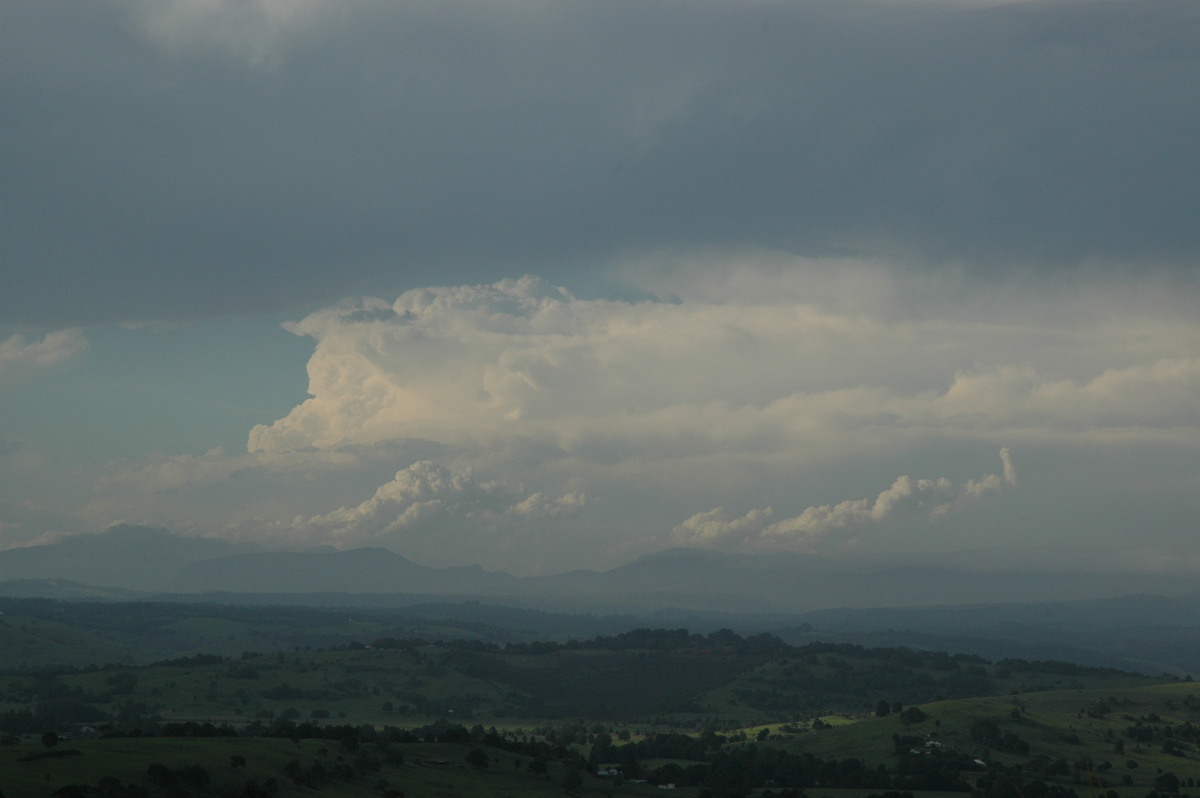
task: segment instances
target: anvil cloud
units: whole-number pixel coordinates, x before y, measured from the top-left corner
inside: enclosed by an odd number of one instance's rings
[[[881,530],[908,528],[918,542],[949,528],[979,546],[993,536],[961,531],[1006,524],[1017,508],[1043,505],[1048,519],[1063,513],[1062,498],[1080,487],[1045,483],[1046,462],[1073,462],[1086,473],[1095,451],[1194,451],[1200,442],[1194,411],[1200,359],[1180,354],[1200,345],[1200,325],[1164,294],[1139,300],[1103,295],[1026,297],[1019,309],[956,306],[930,292],[924,308],[871,298],[855,310],[834,307],[835,286],[817,290],[818,277],[785,281],[760,273],[771,289],[737,299],[585,300],[534,276],[480,285],[415,288],[391,302],[369,298],[322,310],[286,327],[314,341],[307,398],[278,420],[250,430],[246,454],[170,458],[106,480],[109,497],[129,492],[128,505],[167,506],[254,484],[229,534],[257,534],[293,542],[391,546],[433,562],[452,563],[466,541],[477,558],[519,570],[532,549],[555,564],[554,546],[595,559],[671,544],[745,550],[835,551],[879,537]],[[959,464],[953,472],[911,473],[937,453]],[[1033,459],[1034,484],[1017,489],[1018,454]],[[888,273],[859,265],[859,273],[886,284]],[[400,469],[372,485],[362,483],[390,464]],[[1000,450],[1000,473],[979,473]],[[820,486],[827,473],[839,475],[841,487]],[[1128,530],[1107,531],[1116,544]],[[1012,494],[995,514],[988,506]],[[193,518],[207,515],[197,500]],[[297,497],[297,479],[310,485]]]

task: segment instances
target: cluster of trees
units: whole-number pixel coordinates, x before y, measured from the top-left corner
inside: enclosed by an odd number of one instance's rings
[[[733,683],[733,698],[744,707],[763,712],[800,714],[833,708],[861,709],[864,695],[886,695],[904,704],[997,692],[994,676],[1033,671],[1072,676],[1119,672],[1064,663],[1003,659],[993,669],[979,656],[825,643],[792,646],[769,634],[742,636],[726,629],[703,635],[682,629],[640,629],[581,641],[496,644],[477,640],[431,641],[381,636],[370,647],[401,652],[403,667],[435,680],[454,672],[509,688],[500,699],[467,694],[430,698],[430,692],[411,685],[390,695],[384,708],[398,714],[434,714],[453,709],[456,716],[470,718],[482,712],[498,717],[583,717],[645,721],[671,714],[712,715],[718,711],[703,699],[712,688]],[[24,733],[51,723],[103,723],[118,699],[137,697],[138,677],[132,670],[117,669],[105,679],[103,690],[68,687],[61,677],[78,669],[39,673],[19,682],[0,699],[14,705],[49,702],[25,715],[0,714],[0,730]],[[220,668],[219,675],[246,682],[280,669],[313,670],[316,662],[302,663],[279,651],[272,657],[247,651],[239,658],[202,654],[163,660],[155,665],[185,669]],[[311,701],[363,696],[367,689],[352,682],[297,686],[276,679],[257,690],[238,689],[242,705],[255,697],[270,701]],[[368,646],[352,640],[339,648],[360,651]],[[517,668],[512,657],[530,657]]]
[[[330,690],[318,688],[309,689],[293,687],[285,682],[274,687],[258,691],[261,697],[272,700],[322,700],[330,697]]]
[[[1157,715],[1152,714],[1144,720],[1136,720],[1134,724],[1125,729],[1124,736],[1140,745],[1158,745],[1164,753],[1182,757],[1191,748],[1200,746],[1200,727],[1188,721],[1180,724],[1163,723]],[[1124,750],[1123,744],[1118,750]]]
[[[78,724],[95,724],[111,722],[114,718],[111,714],[83,700],[74,698],[39,700],[32,710],[25,708],[0,712],[0,732],[14,734],[25,734],[37,732],[46,728],[65,728]]]
[[[174,788],[181,785],[196,788],[202,792],[206,790],[211,780],[209,774],[206,769],[198,765],[188,765],[175,768],[171,768],[159,763],[153,763],[147,767],[147,774],[151,782],[159,786],[167,788]]]
[[[1029,779],[1022,774],[1019,768],[993,768],[979,778],[975,785],[977,791],[985,794],[991,798],[1079,798],[1077,793],[1073,788],[1054,782],[1047,782],[1037,778]],[[1119,798],[1118,794],[1110,790],[1102,794],[1090,789],[1089,794],[1098,798]]]
[[[219,664],[227,660],[220,655],[199,653],[194,655],[162,660],[151,663],[151,667],[160,667],[193,668]]]
[[[306,766],[294,759],[286,763],[283,770],[288,779],[295,785],[315,789],[337,781],[350,782],[360,777],[367,776],[380,770],[380,763],[378,759],[365,753],[361,753],[351,762],[340,756],[328,762],[313,761]]]
[[[171,723],[162,724],[158,736],[167,737],[200,737],[204,738],[227,737],[237,737],[237,730],[227,724],[215,725],[209,722],[199,723],[192,721],[187,722]]]
[[[1071,677],[1100,675],[1111,676],[1128,675],[1124,672],[1116,669],[1101,667],[1081,665],[1065,661],[1035,660],[1031,661],[1019,658],[1005,658],[994,662],[998,678],[1005,678],[1013,673],[1028,673],[1032,672]]]
[[[971,739],[983,745],[1000,750],[1023,755],[1028,754],[1030,750],[1030,745],[1011,731],[1002,731],[997,723],[990,719],[981,719],[974,722],[970,730]]]
[[[562,726],[546,739],[500,735],[496,730],[441,722],[412,730],[384,729],[374,733],[376,746],[380,741],[457,743],[472,746],[465,760],[474,767],[485,768],[491,761],[482,747],[507,751],[530,759],[532,772],[545,772],[545,762],[560,761],[568,772],[596,771],[599,765],[617,765],[627,778],[646,778],[652,782],[701,787],[714,797],[744,795],[748,790],[769,785],[799,789],[817,787],[872,789],[968,789],[958,778],[959,769],[975,767],[960,755],[912,758],[894,776],[881,767],[871,768],[857,759],[823,760],[808,754],[793,754],[777,748],[752,745],[727,747],[728,738],[708,729],[698,736],[670,733],[655,734],[640,740],[618,744],[607,731]],[[321,734],[346,739],[362,735],[362,727],[328,727],[290,728],[291,735]],[[571,745],[583,733],[593,740],[590,757],[585,761]],[[659,759],[691,761],[692,765],[670,764],[648,770],[640,762]]]
[[[834,787],[869,789],[966,789],[957,778],[957,770],[965,765],[959,759],[926,757],[908,764],[899,775],[889,775],[884,768],[870,768],[857,759],[822,760],[809,754],[794,754],[775,748],[754,746],[727,747],[728,738],[709,729],[697,737],[674,733],[662,733],[619,745],[607,731],[595,731],[594,727],[582,733],[593,740],[590,756],[586,761],[572,745],[580,731],[564,725],[548,738],[516,737],[478,726],[469,727],[444,721],[411,730],[384,728],[283,723],[263,733],[270,735],[337,740],[343,752],[361,754],[353,766],[345,762],[338,770],[329,764],[289,765],[288,777],[297,784],[314,787],[333,779],[361,775],[371,758],[361,756],[364,744],[372,743],[376,752],[385,751],[392,742],[421,742],[455,743],[470,747],[465,762],[482,770],[492,761],[483,748],[506,751],[528,760],[530,771],[545,773],[547,761],[561,761],[566,773],[595,771],[599,765],[618,765],[626,777],[701,787],[713,796],[744,795],[747,790],[772,784],[789,788]],[[639,763],[657,759],[672,759],[695,762],[691,765],[670,764],[650,770]]]
[[[243,734],[332,741],[337,754],[318,761],[289,761],[283,770],[288,783],[317,790],[325,785],[369,777],[385,763],[396,766],[405,760],[392,744],[428,742],[460,744],[468,749],[464,761],[473,768],[486,769],[496,761],[495,751],[512,752],[518,770],[526,766],[531,773],[546,774],[548,762],[557,761],[563,765],[562,787],[576,789],[581,774],[604,765],[617,765],[626,777],[696,787],[709,798],[743,796],[752,790],[770,788],[775,798],[803,798],[806,789],[827,788],[874,790],[901,798],[904,791],[980,791],[992,798],[1077,798],[1073,790],[1054,782],[1072,771],[1062,760],[1022,768],[982,767],[968,755],[952,750],[922,748],[916,736],[894,736],[898,764],[889,771],[885,766],[870,767],[857,758],[826,759],[756,744],[730,745],[731,739],[710,728],[695,736],[676,733],[656,733],[639,740],[614,739],[612,728],[601,723],[573,723],[535,729],[536,737],[443,721],[413,729],[278,721],[270,727],[251,726]],[[149,783],[177,795],[207,794],[210,775],[200,766],[170,767],[155,763],[146,770]],[[972,725],[971,737],[982,744],[1017,751],[994,720],[983,719]],[[190,723],[164,725],[163,734],[198,737],[232,736],[236,733],[232,727]],[[94,790],[78,793],[116,798],[145,798],[144,789],[108,778]],[[279,784],[248,781],[240,787],[221,786],[228,794],[251,798],[269,798],[280,792]],[[1171,773],[1160,773],[1154,781],[1154,798],[1178,795],[1185,785]],[[591,754],[585,761],[576,745],[590,742]],[[668,759],[675,762],[652,769],[643,762]],[[245,767],[244,756],[233,756],[232,768]],[[963,773],[975,772],[974,785],[963,781]],[[386,783],[379,779],[380,792],[387,794]],[[1104,798],[1118,798],[1111,790]]]

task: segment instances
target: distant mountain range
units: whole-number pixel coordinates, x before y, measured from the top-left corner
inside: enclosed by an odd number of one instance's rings
[[[1059,550],[1009,550],[832,558],[803,554],[737,555],[697,549],[668,549],[606,571],[579,570],[552,576],[518,577],[473,565],[444,568],[425,567],[387,549],[367,548],[344,551],[266,552],[221,540],[183,537],[158,528],[119,524],[99,534],[72,536],[53,544],[0,551],[0,595],[36,595],[54,596],[66,582],[77,583],[67,592],[97,594],[96,589],[131,591],[144,595],[222,593],[291,596],[330,594],[394,596],[396,605],[411,603],[413,597],[479,598],[554,611],[620,613],[664,610],[797,615],[821,610],[1084,600],[1143,594],[1174,596],[1199,594],[1200,580],[1188,573],[1156,574],[1125,569],[1113,553]],[[126,591],[111,597],[130,597]]]
[[[794,644],[815,641],[922,648],[978,654],[988,658],[1058,659],[1158,673],[1200,673],[1200,582],[1181,566],[1176,573],[1145,573],[1124,566],[1122,553],[1049,550],[1004,550],[926,555],[835,558],[782,553],[755,557],[694,549],[665,550],[608,571],[580,570],[558,575],[522,578],[473,566],[426,568],[390,550],[371,548],[344,551],[264,552],[222,541],[181,537],[162,529],[126,525],[44,546],[0,551],[0,596],[15,599],[45,598],[76,602],[161,602],[252,607],[277,606],[350,608],[505,629],[521,630],[520,634],[603,634],[639,626],[712,630],[727,627],[743,633],[771,632]]]

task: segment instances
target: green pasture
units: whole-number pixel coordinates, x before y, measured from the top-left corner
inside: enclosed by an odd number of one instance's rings
[[[1118,791],[1133,790],[1140,796],[1151,789],[1157,776],[1170,771],[1184,783],[1200,785],[1200,748],[1192,741],[1175,740],[1169,753],[1160,741],[1144,743],[1130,739],[1125,732],[1138,725],[1161,728],[1200,724],[1200,685],[1180,682],[1160,685],[1087,690],[1077,689],[933,702],[919,706],[927,717],[918,723],[904,723],[898,714],[868,718],[817,731],[807,731],[765,744],[828,759],[856,757],[871,765],[896,766],[896,736],[916,739],[909,747],[924,749],[925,740],[939,741],[944,750],[959,752],[994,764],[1021,765],[1036,769],[1042,763],[1064,760],[1072,771],[1064,780],[1086,790],[1090,781]],[[980,720],[989,720],[1004,734],[1012,733],[1028,746],[1028,752],[1019,753],[982,742],[971,733]]]
[[[0,619],[0,672],[27,670],[51,661],[77,667],[99,662],[130,662],[128,648],[117,642],[110,641],[95,632],[40,618],[5,613]]]
[[[173,769],[199,765],[209,775],[208,793],[218,795],[241,789],[249,779],[261,784],[275,778],[281,796],[319,795],[334,798],[379,798],[384,789],[400,790],[406,798],[518,798],[563,795],[564,766],[551,761],[546,775],[531,772],[528,758],[508,752],[482,747],[489,759],[486,769],[476,769],[466,763],[466,755],[474,746],[451,744],[393,745],[379,755],[380,769],[354,777],[351,781],[332,780],[313,787],[294,784],[287,775],[287,763],[294,761],[306,770],[318,765],[328,768],[338,762],[353,763],[356,756],[330,741],[250,738],[137,738],[65,740],[57,748],[65,755],[22,760],[46,751],[39,742],[28,740],[19,745],[0,747],[0,778],[6,798],[44,798],[67,784],[95,787],[106,775],[127,783],[148,784],[147,768],[154,763]],[[577,795],[589,797],[662,795],[656,786],[603,779],[581,772],[582,786]],[[695,790],[678,789],[675,794],[694,797]],[[234,757],[243,757],[245,764],[235,766]],[[396,764],[394,754],[401,754],[404,762]]]

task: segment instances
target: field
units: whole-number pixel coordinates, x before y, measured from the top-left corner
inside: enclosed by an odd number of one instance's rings
[[[254,795],[247,785],[254,785],[268,795],[272,782],[280,795],[318,795],[339,798],[378,798],[390,791],[412,798],[441,798],[487,796],[562,796],[565,767],[554,762],[543,775],[529,770],[531,759],[500,750],[457,744],[414,744],[390,746],[385,752],[351,753],[325,740],[135,738],[63,741],[60,746],[79,753],[21,761],[25,757],[45,752],[40,743],[28,742],[0,750],[0,777],[5,798],[45,798],[66,784],[99,786],[106,777],[123,785],[146,782],[147,789],[161,788],[162,794]],[[601,779],[582,771],[576,794],[588,796],[662,795],[656,786]],[[466,756],[473,750],[483,751],[490,761],[485,769],[467,765]],[[147,777],[147,770],[155,765],[178,776],[173,783]],[[187,772],[198,773],[200,768],[205,776],[188,781]],[[696,795],[695,790],[680,789],[676,795]],[[244,758],[244,764],[231,765],[236,757]]]
[[[9,635],[25,636],[27,646],[12,651],[39,657],[93,639],[88,666],[80,650],[60,666],[23,669],[6,648],[0,683],[0,790],[4,796],[181,796],[331,795],[335,796],[658,795],[670,783],[679,795],[847,798],[905,792],[956,795],[977,791],[1000,798],[1067,798],[1089,794],[1181,793],[1200,783],[1200,690],[1190,681],[1054,662],[986,661],[978,657],[899,648],[869,649],[843,644],[789,646],[770,636],[641,629],[587,640],[485,642],[494,632],[479,628],[468,639],[428,640],[375,635],[387,626],[305,609],[305,635],[274,618],[245,611],[187,619],[145,608],[161,620],[154,634],[221,641],[214,649],[140,665],[94,663],[113,649],[98,618],[88,618],[89,633],[56,618],[4,615]],[[228,654],[229,646],[278,639],[288,627],[289,648]]]

